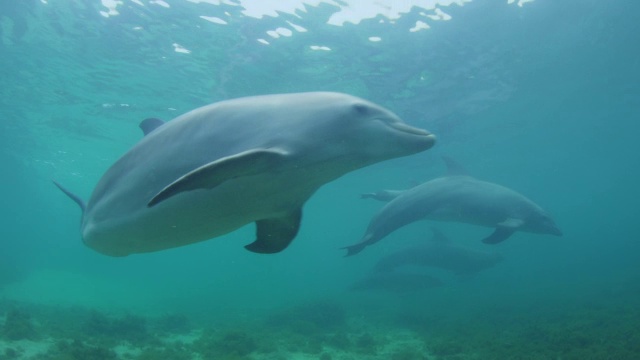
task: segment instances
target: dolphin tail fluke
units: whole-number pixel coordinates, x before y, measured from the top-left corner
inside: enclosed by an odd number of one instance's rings
[[[362,251],[367,245],[368,244],[363,243],[360,243],[353,245],[340,248],[343,249],[347,250],[345,257],[347,257],[355,255]]]
[[[344,256],[347,257],[352,256],[357,254],[362,251],[366,247],[375,243],[381,239],[374,233],[367,233],[362,239],[361,241],[355,244],[340,248],[347,250],[347,254]]]
[[[78,196],[73,193],[54,180],[52,180],[55,185],[64,193],[75,202],[79,205],[83,213],[85,212],[86,206],[85,202]]]

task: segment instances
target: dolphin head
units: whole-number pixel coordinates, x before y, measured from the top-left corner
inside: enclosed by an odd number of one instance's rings
[[[357,149],[356,154],[370,163],[413,154],[429,149],[435,144],[436,137],[426,130],[408,125],[392,112],[378,105],[356,97],[349,97],[343,107],[343,114],[341,120],[343,131],[344,142],[350,144],[352,148]]]
[[[540,212],[527,221],[531,232],[543,234],[548,234],[557,236],[561,236],[564,234],[562,232],[555,222],[549,215],[544,212]]]

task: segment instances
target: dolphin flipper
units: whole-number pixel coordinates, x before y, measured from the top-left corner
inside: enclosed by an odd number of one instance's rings
[[[64,193],[75,202],[79,205],[83,213],[85,212],[86,207],[86,203],[81,198],[70,191],[54,180],[52,180],[55,185]]]
[[[252,243],[245,246],[247,250],[257,253],[266,254],[271,254],[279,252],[285,249],[290,244],[297,234],[299,230],[303,210],[299,208],[294,211],[284,216],[277,218],[271,218],[257,221],[257,239]]]
[[[230,156],[225,157],[199,167],[179,178],[164,188],[149,201],[148,207],[152,207],[165,200],[179,193],[199,189],[212,189],[228,180],[240,177],[253,175],[270,171],[285,157],[289,154],[286,151],[272,148],[270,149],[253,149]]]
[[[514,229],[499,227],[491,234],[491,235],[482,240],[483,243],[488,244],[497,244],[505,240],[511,236],[515,231]]]
[[[498,224],[495,231],[491,235],[481,241],[484,243],[487,244],[497,244],[507,239],[524,224],[524,220],[518,219],[510,218]]]

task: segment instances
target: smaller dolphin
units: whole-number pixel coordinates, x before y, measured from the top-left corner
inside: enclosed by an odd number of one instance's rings
[[[394,231],[413,222],[424,219],[467,223],[496,228],[494,232],[482,241],[488,244],[497,244],[507,239],[516,231],[562,236],[561,231],[550,216],[537,204],[515,191],[501,185],[478,180],[468,175],[461,166],[448,157],[443,157],[448,169],[447,176],[437,178],[416,186],[401,193],[387,203],[373,218],[360,242],[345,248],[348,256],[357,254],[367,246],[375,243]]]
[[[362,279],[357,281],[350,286],[350,290],[372,290],[399,293],[414,293],[442,286],[444,282],[430,275],[424,274],[405,273],[397,272],[390,272],[388,273],[380,272],[378,273],[373,273]]]
[[[493,252],[483,252],[459,246],[452,243],[450,239],[439,230],[432,228],[433,235],[429,244],[424,244],[417,246],[413,246],[390,254],[380,259],[376,264],[374,268],[376,272],[387,272],[396,271],[397,269],[413,265],[445,269],[450,271],[457,275],[472,275],[482,270],[492,267],[504,259],[500,254]]]

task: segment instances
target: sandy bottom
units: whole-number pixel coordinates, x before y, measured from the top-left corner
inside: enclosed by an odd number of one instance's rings
[[[625,282],[613,287],[588,294],[569,292],[562,298],[534,298],[528,302],[497,302],[492,294],[485,303],[480,298],[482,290],[473,298],[466,296],[470,289],[450,287],[424,293],[395,296],[361,293],[346,303],[343,298],[313,299],[292,302],[261,312],[246,307],[231,313],[212,304],[209,311],[192,311],[186,307],[150,306],[157,294],[129,284],[115,284],[72,274],[50,271],[34,274],[23,281],[5,286],[0,293],[0,360],[334,360],[486,360],[500,359],[539,360],[554,359],[573,360],[599,359],[640,360],[640,287],[637,282]],[[530,293],[520,299],[532,298]]]

